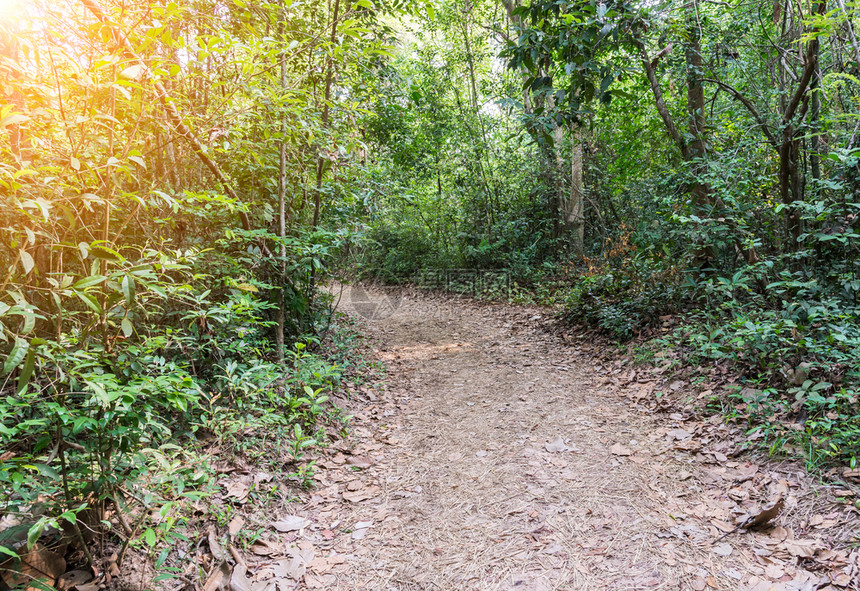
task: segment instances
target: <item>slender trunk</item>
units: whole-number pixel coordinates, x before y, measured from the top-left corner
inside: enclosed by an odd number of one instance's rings
[[[811,174],[813,181],[813,194],[817,196],[819,188],[819,182],[821,178],[820,157],[819,153],[820,151],[821,140],[819,125],[819,121],[821,106],[820,88],[821,74],[820,64],[818,64],[815,69],[812,80],[810,84],[811,96],[810,115],[809,113],[810,125],[813,131],[810,141],[810,155],[809,153]]]
[[[807,45],[804,57],[804,67],[796,88],[790,99],[786,96],[782,113],[782,136],[778,151],[780,159],[779,180],[780,199],[785,206],[787,226],[791,250],[795,249],[802,230],[802,224],[797,208],[792,205],[795,201],[803,201],[803,180],[800,165],[800,139],[797,127],[798,120],[802,120],[804,110],[808,104],[808,90],[818,68],[819,48],[819,40],[817,36],[812,36]],[[823,16],[826,11],[826,0],[816,0],[812,7],[813,15]],[[798,116],[798,109],[803,106]],[[814,28],[813,33],[817,32]]]
[[[472,108],[476,113],[478,109],[478,95],[475,71],[474,59],[471,47],[468,25],[468,19],[469,11],[464,10],[463,17],[463,32],[467,61],[469,68],[471,99]]]
[[[176,148],[172,138],[166,137],[164,154],[166,162],[168,183],[175,191],[180,185],[181,180],[179,176],[179,170],[177,164]],[[165,113],[165,126],[168,130],[170,128],[169,117],[168,119]]]
[[[688,153],[686,159],[691,162],[691,172],[694,178],[691,194],[695,205],[699,208],[710,205],[710,190],[707,184],[700,180],[705,172],[704,160],[707,154],[704,111],[705,107],[703,80],[703,63],[701,53],[701,29],[699,21],[698,0],[692,0],[687,6],[686,12],[687,36],[685,51],[686,67],[688,126],[691,139],[688,143]]]
[[[552,170],[552,179],[554,191],[554,196],[551,206],[551,214],[554,220],[554,237],[560,237],[565,227],[562,217],[567,199],[564,182],[564,172],[565,166],[562,148],[565,132],[564,127],[554,124],[551,136],[553,140],[553,160],[554,166]]]
[[[584,190],[583,167],[583,155],[581,129],[577,127],[571,130],[572,145],[571,150],[571,184],[568,196],[564,204],[563,211],[565,229],[569,233],[572,252],[577,255],[582,255],[584,248]]]
[[[279,146],[278,208],[279,212],[279,237],[281,241],[279,248],[279,254],[281,258],[280,269],[281,279],[278,291],[279,296],[278,323],[276,334],[276,342],[278,349],[279,358],[283,363],[285,354],[284,348],[285,342],[285,315],[284,280],[286,276],[286,158],[287,145],[286,136],[287,127],[286,113],[280,113],[281,140]],[[284,0],[280,0],[278,19],[278,42],[282,44],[279,56],[280,66],[280,92],[286,92],[286,53],[283,47],[285,42],[284,35],[285,9]]]
[[[316,177],[316,186],[313,221],[312,228],[317,229],[319,222],[321,204],[322,182],[324,167],[324,157],[320,155],[317,162]],[[334,66],[332,57],[329,55],[327,66],[324,106],[323,105],[322,124],[324,129],[328,129],[331,92]],[[339,16],[340,4],[340,0],[335,0],[332,18],[330,37],[330,44],[329,51],[332,51],[335,46],[337,39],[337,27]]]

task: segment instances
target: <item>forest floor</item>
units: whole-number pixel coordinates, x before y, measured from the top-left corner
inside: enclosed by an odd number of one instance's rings
[[[354,415],[350,438],[328,450],[318,464],[317,487],[301,505],[292,505],[301,528],[282,534],[277,543],[293,558],[271,566],[249,567],[249,575],[261,582],[279,568],[295,579],[297,588],[387,591],[428,590],[502,590],[743,589],[764,590],[860,589],[860,554],[855,537],[860,521],[851,493],[816,481],[795,463],[770,461],[739,450],[744,431],[726,426],[721,416],[707,417],[691,411],[657,412],[639,394],[651,376],[619,381],[611,376],[628,372],[592,357],[593,342],[547,331],[552,322],[545,310],[464,301],[407,292],[346,287],[340,294],[340,309],[355,316],[370,337],[375,355],[388,367],[384,386],[354,390],[351,400],[339,401]],[[784,498],[784,509],[762,531],[738,531],[718,540],[736,524],[777,498]]]

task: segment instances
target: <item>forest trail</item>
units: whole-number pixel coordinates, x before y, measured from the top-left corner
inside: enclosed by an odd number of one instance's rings
[[[824,530],[808,518],[811,481],[792,465],[758,465],[745,456],[734,459],[716,434],[726,427],[688,423],[681,416],[656,414],[601,386],[599,372],[578,349],[541,330],[545,312],[498,305],[486,305],[345,288],[339,308],[358,317],[377,344],[374,352],[389,368],[386,387],[355,391],[353,438],[320,464],[319,488],[301,512],[315,522],[311,536],[316,557],[303,581],[309,588],[387,590],[494,590],[541,591],[557,589],[846,589],[859,564],[857,552],[827,550],[844,515],[830,514]],[[786,497],[786,509],[766,532],[737,532],[714,543],[744,511],[778,496]],[[831,580],[847,586],[827,587]]]

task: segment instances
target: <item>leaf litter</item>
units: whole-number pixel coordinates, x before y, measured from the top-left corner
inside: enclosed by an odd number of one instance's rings
[[[373,354],[389,368],[387,383],[352,388],[350,397],[337,402],[354,417],[350,438],[324,451],[317,461],[316,486],[263,534],[242,553],[228,543],[226,562],[214,563],[206,588],[263,591],[306,589],[406,591],[424,589],[512,591],[570,588],[801,590],[844,591],[860,580],[860,550],[850,544],[860,525],[854,503],[840,503],[831,489],[804,475],[802,467],[738,454],[745,434],[719,420],[684,410],[674,412],[653,397],[662,376],[625,369],[625,361],[610,356],[596,338],[543,332],[531,318],[537,311],[406,293],[398,313],[365,326],[375,339]],[[258,528],[261,523],[248,516],[229,525],[230,539]],[[782,509],[767,515],[767,500],[783,498]],[[746,523],[741,534],[720,541],[718,537]],[[234,504],[245,490],[231,486]]]
[[[356,504],[344,495],[352,478],[326,477],[342,482],[311,507],[340,517],[340,525],[327,527],[331,544],[350,560],[330,583],[332,589],[405,589],[642,588],[695,588],[702,581],[707,589],[750,589],[766,580],[777,589],[817,588],[840,591],[859,558],[849,542],[859,526],[854,504],[840,504],[829,489],[806,476],[800,466],[739,455],[744,433],[714,417],[655,403],[656,378],[646,371],[627,371],[626,361],[608,355],[597,339],[547,333],[530,320],[529,310],[406,292],[398,314],[366,324],[375,339],[375,355],[388,366],[389,380],[370,396],[364,395],[347,402],[350,412],[360,411],[362,430],[350,455],[366,455],[374,461],[357,489],[379,488]],[[784,498],[783,510],[747,533],[722,541],[717,538],[766,510],[767,500]],[[349,524],[373,518],[374,511],[380,513],[367,533],[354,540]],[[325,464],[328,471],[341,472],[343,463]]]

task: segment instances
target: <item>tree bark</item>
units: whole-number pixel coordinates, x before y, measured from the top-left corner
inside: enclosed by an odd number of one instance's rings
[[[279,217],[279,230],[278,234],[281,241],[279,247],[281,284],[278,289],[279,301],[277,320],[276,341],[280,361],[283,362],[285,358],[285,331],[286,317],[283,281],[286,277],[286,186],[287,142],[286,138],[287,126],[286,115],[282,112],[279,117],[280,121],[281,139],[279,145],[278,205]],[[278,15],[278,41],[282,45],[279,53],[280,81],[280,91],[285,92],[287,84],[286,77],[286,53],[283,46],[285,42],[284,35],[284,23],[286,18],[284,0],[280,0]]]
[[[583,154],[581,132],[579,127],[571,128],[571,184],[567,200],[563,205],[563,212],[565,228],[570,238],[571,251],[578,256],[583,255],[584,245],[584,232],[585,228],[584,217],[584,190],[583,167]]]
[[[321,153],[318,157],[316,173],[316,187],[314,203],[314,211],[312,229],[318,229],[321,205],[322,183],[324,168],[324,158]],[[323,128],[328,128],[330,108],[331,88],[332,87],[334,64],[330,54],[327,63],[327,67],[325,91],[325,101],[323,106],[322,121]],[[340,4],[340,0],[335,0],[332,18],[330,37],[330,52],[335,45],[337,40],[337,27],[339,16]]]
[[[703,81],[703,63],[701,53],[701,28],[699,24],[698,0],[691,0],[686,9],[687,39],[685,47],[687,94],[688,127],[691,139],[688,144],[688,153],[686,158],[691,164],[691,172],[694,178],[691,193],[695,205],[700,208],[710,204],[710,188],[702,180],[706,167],[704,161],[707,154],[704,113],[705,103]]]

